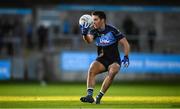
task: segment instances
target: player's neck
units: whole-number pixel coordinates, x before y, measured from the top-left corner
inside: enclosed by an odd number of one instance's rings
[[[103,25],[99,28],[99,31],[104,31],[105,29],[105,24],[101,24]]]

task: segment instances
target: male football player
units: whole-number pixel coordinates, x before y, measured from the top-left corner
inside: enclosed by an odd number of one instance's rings
[[[123,34],[114,27],[110,25],[106,24],[106,14],[102,11],[94,11],[96,12],[92,12],[92,17],[94,22],[93,24],[93,28],[90,28],[90,24],[86,23],[86,22],[82,25],[80,25],[81,32],[84,40],[86,41],[84,42],[90,43],[94,41],[97,47],[97,53],[98,55],[95,61],[92,62],[88,71],[87,80],[87,95],[79,99],[83,102],[92,103],[94,102],[93,93],[94,88],[95,84],[95,76],[99,74],[108,71],[108,73],[103,82],[99,93],[96,97],[95,102],[96,104],[100,104],[100,101],[103,96],[106,92],[110,86],[116,74],[118,73],[121,66],[121,62],[126,67],[128,67],[129,63],[129,59],[128,57],[130,49],[130,46],[124,34]],[[124,53],[125,54],[123,60],[121,61],[119,53],[118,46],[120,43],[123,47]]]

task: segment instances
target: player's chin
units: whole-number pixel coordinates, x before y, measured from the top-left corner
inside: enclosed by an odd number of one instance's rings
[[[94,25],[93,26],[96,30],[98,27]]]

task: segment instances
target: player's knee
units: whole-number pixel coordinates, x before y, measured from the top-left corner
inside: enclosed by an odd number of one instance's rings
[[[110,72],[109,71],[108,76],[113,79],[118,72]]]
[[[109,68],[109,72],[117,73],[119,71],[120,67],[120,65],[116,63],[112,64]]]
[[[109,73],[113,75],[116,75],[118,73],[119,69],[115,68],[113,68],[109,70]]]

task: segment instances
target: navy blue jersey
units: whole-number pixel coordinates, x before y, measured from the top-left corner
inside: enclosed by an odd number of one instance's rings
[[[98,57],[105,57],[106,59],[110,59],[110,60],[119,58],[118,43],[119,40],[125,37],[125,36],[114,27],[109,25],[105,25],[105,29],[102,31],[97,30],[99,29],[94,29],[90,30],[90,34],[94,36],[94,40],[97,47]]]

